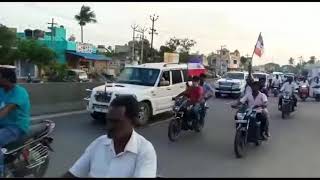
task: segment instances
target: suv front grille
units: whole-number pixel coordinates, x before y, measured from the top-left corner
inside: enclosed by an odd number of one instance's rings
[[[111,99],[112,95],[112,93],[108,92],[96,92],[96,94],[94,96],[96,101],[98,102],[109,103]]]

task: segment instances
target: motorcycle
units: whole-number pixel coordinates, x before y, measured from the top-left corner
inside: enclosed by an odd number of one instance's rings
[[[277,97],[279,93],[279,88],[277,87],[273,87],[272,92],[275,98],[276,97]]]
[[[284,119],[290,115],[290,113],[294,111],[294,106],[292,97],[291,97],[289,92],[285,92],[282,99],[281,114],[282,112],[282,119]]]
[[[172,98],[175,102],[173,109],[174,114],[174,118],[170,121],[168,129],[168,137],[170,141],[176,141],[178,138],[181,132],[181,130],[185,130],[185,131],[189,130],[193,130],[196,132],[201,132],[204,126],[205,115],[208,108],[205,103],[201,105],[200,111],[200,121],[195,120],[195,118],[191,110],[193,106],[194,105],[188,105],[188,98],[184,97],[179,97],[181,98]]]
[[[309,90],[307,86],[305,85],[303,85],[299,87],[299,96],[303,102],[304,101],[305,101],[309,95]]]
[[[261,145],[261,143],[263,140],[262,136],[262,132],[261,121],[259,121],[256,117],[257,113],[257,109],[249,108],[245,105],[237,106],[233,106],[232,104],[232,108],[238,109],[238,110],[235,117],[236,126],[236,130],[234,142],[234,151],[237,158],[241,158],[245,156],[248,144],[249,143],[253,143],[257,146]]]
[[[320,85],[317,85],[311,88],[313,88],[313,96],[318,103],[320,100]]]
[[[49,120],[42,120],[38,121],[33,121],[30,128],[29,133],[19,140],[15,142],[9,144],[5,146],[1,149],[4,155],[4,165],[5,163],[4,176],[5,178],[18,177],[27,177],[31,175],[37,178],[44,176],[48,168],[50,159],[49,152],[50,151],[54,152],[50,145],[53,141],[53,138],[49,136],[53,131],[55,126],[55,123]]]

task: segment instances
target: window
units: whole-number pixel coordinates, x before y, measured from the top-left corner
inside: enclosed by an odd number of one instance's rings
[[[132,84],[146,86],[154,86],[155,83],[158,77],[160,70],[158,69],[140,68],[130,67],[128,67],[124,69],[120,74],[117,81],[119,83]]]
[[[233,60],[233,64],[237,64],[237,60]]]
[[[160,86],[160,82],[163,81],[169,81],[170,83],[170,72],[168,71],[164,71],[162,74],[162,75],[159,82],[158,86]]]
[[[228,63],[226,64],[229,64],[229,60],[225,61]]]
[[[189,76],[188,78],[188,73],[187,69],[183,69],[182,72],[183,70],[184,82],[187,82],[189,79],[188,80]]]
[[[179,70],[172,70],[172,84],[175,84],[183,82],[182,81],[181,71]]]

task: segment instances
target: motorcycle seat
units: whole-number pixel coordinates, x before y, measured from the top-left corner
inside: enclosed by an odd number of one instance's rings
[[[20,139],[14,142],[8,144],[3,148],[6,148],[8,151],[13,150],[24,144],[30,140],[36,138],[42,134],[49,129],[46,123],[42,122],[41,123],[33,124],[31,124],[30,128],[28,133]]]

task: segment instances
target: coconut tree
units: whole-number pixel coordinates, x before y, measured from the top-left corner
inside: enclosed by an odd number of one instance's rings
[[[75,15],[75,18],[78,22],[81,28],[81,42],[83,42],[83,26],[84,26],[88,23],[95,23],[97,22],[95,13],[91,9],[89,6],[85,6],[83,5],[80,10],[79,14]]]

